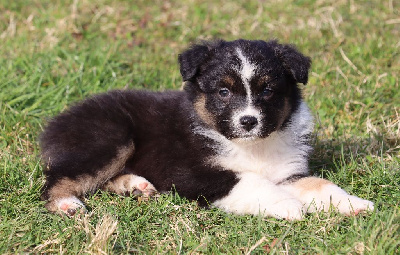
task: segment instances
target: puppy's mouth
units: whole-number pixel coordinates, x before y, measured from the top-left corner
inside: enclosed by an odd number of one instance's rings
[[[260,138],[261,138],[261,136],[259,130],[254,130],[248,131],[241,129],[234,131],[232,137],[231,135],[230,139],[235,139],[250,140],[254,140]]]
[[[237,138],[240,138],[248,140],[259,138],[259,135],[257,134],[248,133],[241,135]]]

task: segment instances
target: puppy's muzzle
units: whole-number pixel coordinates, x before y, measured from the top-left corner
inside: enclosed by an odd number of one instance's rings
[[[258,122],[257,118],[253,116],[247,115],[240,118],[240,123],[243,129],[247,130],[245,131],[250,131],[255,127],[257,126]]]

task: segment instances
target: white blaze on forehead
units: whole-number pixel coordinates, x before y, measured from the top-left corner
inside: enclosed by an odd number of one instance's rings
[[[254,74],[256,69],[255,65],[251,64],[249,60],[243,55],[242,51],[238,48],[236,48],[237,55],[239,58],[241,62],[241,69],[239,70],[238,71],[240,75],[244,85],[246,92],[248,103],[248,105],[251,105],[251,91],[250,84],[249,82],[252,77]]]
[[[240,73],[243,80],[248,82],[253,75],[254,74],[255,66],[251,64],[247,58],[243,55],[242,51],[238,48],[237,47],[236,51],[239,58],[241,62],[241,68]]]

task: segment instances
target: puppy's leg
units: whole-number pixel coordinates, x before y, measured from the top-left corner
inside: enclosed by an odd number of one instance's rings
[[[291,220],[298,220],[302,218],[304,214],[304,210],[302,202],[293,195],[266,179],[264,179],[258,175],[250,173],[247,173],[240,176],[240,180],[234,187],[227,196],[213,203],[213,205],[219,207],[228,212],[231,212],[239,214],[248,214],[269,216]]]
[[[90,183],[89,178],[82,177],[78,180],[74,180],[69,178],[63,178],[58,180],[52,185],[48,185],[45,191],[47,202],[45,206],[49,211],[54,212],[62,212],[69,216],[73,216],[80,209],[85,209],[84,205],[78,197],[84,196],[85,192],[85,187],[84,183]]]
[[[123,174],[115,177],[108,181],[102,188],[104,190],[113,192],[117,194],[126,196],[133,195],[141,195],[146,198],[154,195],[157,191],[153,185],[143,177],[132,174]]]
[[[349,194],[330,181],[315,177],[305,177],[295,182],[287,184],[281,185],[280,186],[298,198],[305,206],[308,212],[321,211],[328,211],[331,205],[335,207],[340,213],[348,215],[353,214],[357,214],[362,211],[370,210],[374,210],[374,205],[371,201],[365,200]]]
[[[42,198],[47,200],[46,208],[50,211],[55,212],[61,211],[72,217],[80,207],[84,209],[83,203],[78,198],[83,197],[86,193],[91,193],[95,191],[110,179],[118,174],[122,171],[127,160],[132,154],[134,150],[133,142],[130,145],[122,147],[117,150],[117,155],[106,165],[97,169],[95,169],[94,174],[87,173],[72,177],[60,176],[57,170],[58,165],[54,165],[47,174],[47,181]],[[73,158],[68,160],[74,160]]]
[[[42,159],[47,168],[45,172],[47,178],[42,198],[48,201],[47,207],[52,211],[62,211],[67,212],[70,207],[82,204],[77,199],[101,187],[110,179],[122,172],[126,162],[134,154],[134,127],[135,119],[131,112],[133,108],[131,103],[134,99],[130,92],[114,91],[92,97],[68,109],[50,121],[40,137],[40,143],[42,150]],[[76,201],[71,203],[62,203],[58,201]]]

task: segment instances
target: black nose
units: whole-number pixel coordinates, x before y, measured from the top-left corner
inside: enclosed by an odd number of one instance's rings
[[[258,123],[258,121],[256,117],[247,115],[240,118],[240,123],[245,130],[249,131],[253,129]]]

